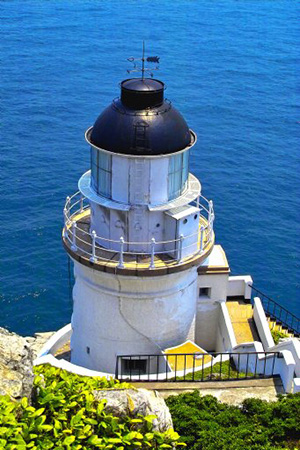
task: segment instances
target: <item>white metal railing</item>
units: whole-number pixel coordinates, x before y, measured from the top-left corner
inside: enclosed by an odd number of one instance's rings
[[[208,200],[204,196],[199,196],[196,201],[189,203],[200,208],[200,226],[197,232],[186,236],[181,235],[176,239],[171,240],[157,241],[153,238],[148,242],[144,242],[126,241],[122,235],[119,240],[109,239],[102,236],[98,236],[94,230],[90,231],[85,230],[76,223],[91,209],[87,199],[79,191],[70,197],[67,197],[64,209],[64,237],[69,243],[73,251],[80,250],[90,261],[94,263],[98,261],[116,262],[117,268],[124,268],[127,261],[131,261],[139,257],[149,257],[149,269],[155,269],[156,265],[155,256],[161,257],[165,263],[175,263],[179,264],[183,259],[194,257],[205,253],[206,249],[210,246],[214,238],[213,231],[214,213],[213,202]]]

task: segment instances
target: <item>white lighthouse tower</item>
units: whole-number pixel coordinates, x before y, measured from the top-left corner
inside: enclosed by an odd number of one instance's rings
[[[158,80],[143,78],[135,78],[122,81],[120,98],[113,101],[100,115],[93,126],[86,131],[86,139],[91,148],[91,169],[79,179],[79,192],[67,200],[64,211],[65,219],[63,242],[66,250],[74,262],[75,283],[73,293],[74,302],[72,319],[71,362],[90,369],[111,373],[115,370],[117,355],[138,355],[161,354],[165,349],[179,345],[195,335],[195,319],[197,315],[197,335],[201,345],[205,341],[206,331],[212,324],[210,318],[215,307],[211,302],[205,309],[207,314],[199,312],[197,283],[199,267],[212,251],[214,246],[213,220],[214,216],[212,203],[201,196],[201,183],[189,170],[190,150],[196,141],[196,135],[188,126],[181,115],[164,96],[164,84]],[[150,372],[153,368],[145,366],[150,363],[142,360],[139,364],[139,370]],[[134,365],[134,360],[126,363]]]

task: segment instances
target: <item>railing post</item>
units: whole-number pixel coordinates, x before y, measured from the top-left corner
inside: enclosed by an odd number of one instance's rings
[[[93,263],[97,261],[96,254],[96,236],[97,238],[96,232],[94,229],[91,234],[92,234],[92,255],[90,259],[91,262]]]
[[[199,208],[200,204],[200,197],[198,194],[196,202],[196,207]]]
[[[64,208],[64,212],[66,220],[68,218],[67,215],[67,214],[70,210],[69,203],[70,205],[70,198],[68,195],[66,198],[66,202]]]
[[[115,379],[118,379],[119,377],[119,357],[117,354],[116,358],[116,362],[115,375]]]
[[[155,245],[156,243],[155,238],[152,238],[151,241],[151,257],[149,269],[154,269],[155,267],[154,259],[155,253]]]
[[[64,224],[64,237],[67,238],[68,230],[68,220],[69,222],[67,215],[67,210],[66,205],[63,210]]]
[[[211,221],[213,208],[213,202],[211,199],[209,202],[209,222]]]
[[[122,237],[120,237],[120,244],[119,261],[118,268],[124,268],[124,255],[123,257],[124,249],[124,238]]]
[[[201,226],[200,231],[201,235],[200,233],[200,252],[204,251],[203,250],[204,233],[204,226]]]
[[[84,200],[83,196],[81,196],[80,201],[80,212],[83,212],[83,200]]]
[[[211,199],[209,202],[209,238],[210,242],[212,238],[213,226],[214,217],[213,208],[213,202]]]
[[[178,249],[177,262],[179,263],[181,261],[182,257],[182,251],[184,236],[185,235],[181,234],[179,240],[178,245]]]
[[[77,225],[76,221],[73,221],[72,224],[72,243],[71,247],[72,251],[77,251],[76,240],[76,233]]]

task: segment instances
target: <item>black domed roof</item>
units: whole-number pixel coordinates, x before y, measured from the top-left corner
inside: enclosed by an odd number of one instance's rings
[[[179,151],[194,143],[194,138],[181,114],[168,101],[164,100],[164,83],[158,80],[148,79],[128,79],[121,82],[121,98],[113,101],[100,115],[91,129],[87,133],[87,140],[94,146],[116,153],[146,155],[170,154]]]

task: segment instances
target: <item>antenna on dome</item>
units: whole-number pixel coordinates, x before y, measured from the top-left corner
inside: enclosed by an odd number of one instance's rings
[[[145,57],[145,43],[143,40],[143,43],[142,58],[137,58],[131,57],[126,59],[130,62],[133,63],[134,68],[132,69],[127,69],[127,73],[138,72],[142,71],[142,79],[143,81],[145,76],[145,72],[149,73],[152,78],[154,76],[153,75],[152,71],[156,70],[160,70],[158,66],[160,57],[156,56],[153,56]],[[145,61],[149,63],[155,63],[156,67],[151,68],[145,67]],[[137,61],[141,61],[142,62],[141,67],[137,62]]]

